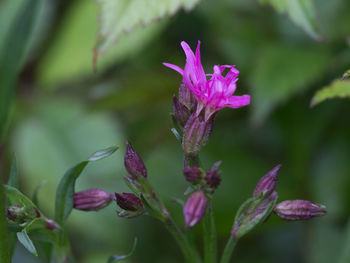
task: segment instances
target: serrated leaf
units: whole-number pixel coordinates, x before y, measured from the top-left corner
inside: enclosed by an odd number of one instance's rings
[[[102,150],[96,152],[89,157],[88,160],[79,163],[67,171],[61,180],[57,188],[56,194],[55,215],[55,220],[61,225],[69,215],[73,208],[73,200],[75,185],[76,180],[89,162],[100,160],[109,156],[115,152],[119,147],[109,147],[109,148]]]
[[[286,13],[295,24],[299,26],[307,33],[312,37],[317,40],[321,40],[318,28],[316,24],[315,13],[315,9],[313,4],[313,0],[260,0],[261,3],[268,3],[272,5],[278,12],[282,13]]]
[[[97,56],[104,53],[115,43],[120,39],[120,37],[132,31],[136,28],[142,26],[146,26],[163,18],[175,14],[179,9],[183,8],[188,11],[192,9],[200,0],[150,0],[146,1],[142,0],[96,0],[101,5],[100,18],[100,24],[97,41],[96,42],[95,51]]]
[[[26,231],[26,229],[21,230],[23,231],[17,233],[17,237],[20,243],[31,253],[36,256],[38,256],[36,249],[32,241],[29,237]]]
[[[252,120],[257,125],[261,124],[275,107],[301,91],[309,88],[311,84],[321,76],[326,69],[329,59],[329,55],[323,49],[313,48],[292,48],[287,46],[279,45],[272,46],[270,45],[263,50],[255,65],[255,67],[251,75],[252,95]]]
[[[350,80],[335,80],[329,85],[317,91],[311,101],[311,102],[310,106],[313,107],[318,104],[326,100],[336,98],[350,98]]]
[[[113,263],[121,261],[130,257],[134,252],[136,248],[137,244],[137,238],[135,238],[134,241],[133,246],[131,250],[128,254],[124,255],[114,255],[109,258],[107,262],[108,263]]]

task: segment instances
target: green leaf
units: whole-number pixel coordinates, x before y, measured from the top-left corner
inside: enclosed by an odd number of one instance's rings
[[[21,230],[23,231],[17,233],[17,237],[20,243],[31,253],[36,256],[38,256],[36,249],[32,241],[29,237],[26,231],[26,229]]]
[[[350,98],[350,80],[337,80],[333,81],[330,85],[324,87],[316,92],[311,101],[311,102],[310,106],[313,107],[318,104],[328,99],[339,98]]]
[[[146,1],[142,0],[98,0],[97,2],[101,5],[100,18],[100,25],[97,39],[95,49],[96,56],[104,53],[115,43],[119,41],[120,37],[132,31],[137,27],[146,26],[163,18],[175,14],[181,7],[188,11],[192,9],[200,0],[150,0]]]
[[[9,200],[12,206],[13,205],[22,205],[28,207],[32,207],[36,208],[36,207],[32,201],[26,196],[23,194],[17,189],[13,187],[8,185],[4,185],[4,187],[5,193]]]
[[[41,188],[42,187],[47,183],[47,180],[43,180],[35,189],[34,191],[32,200],[34,204],[38,207],[39,207],[38,195],[39,191]]]
[[[75,182],[88,163],[94,161],[100,160],[109,156],[115,152],[119,147],[109,147],[109,148],[102,150],[96,152],[89,157],[88,160],[79,163],[67,171],[61,180],[57,188],[56,195],[55,220],[61,225],[69,215],[73,208],[73,199],[75,186]]]
[[[282,13],[286,13],[294,23],[302,28],[308,34],[315,39],[320,41],[322,39],[319,33],[318,28],[316,24],[314,4],[313,6],[313,0],[260,0],[261,3],[268,3],[272,5],[278,12]]]
[[[19,182],[18,173],[17,164],[17,160],[15,155],[14,154],[12,159],[11,166],[8,182],[8,185],[13,186],[11,187],[19,188]]]
[[[252,95],[252,102],[251,106],[252,112],[252,119],[255,124],[261,124],[275,107],[303,90],[310,87],[310,85],[321,76],[326,69],[329,59],[329,54],[322,49],[316,48],[292,48],[287,46],[277,45],[273,46],[269,44],[262,52],[255,65],[255,67],[251,75]]]
[[[113,263],[121,261],[130,257],[134,252],[136,248],[137,244],[137,238],[135,238],[134,241],[133,246],[131,250],[128,254],[124,255],[114,255],[109,258],[107,262],[108,263]]]
[[[20,71],[27,51],[27,46],[31,36],[37,15],[42,0],[22,0],[20,5],[17,1],[9,1],[2,3],[0,16],[4,16],[8,10],[15,15],[9,16],[14,20],[7,23],[9,29],[1,30],[2,36],[0,47],[0,96],[0,139],[2,139],[7,125],[9,112],[15,92],[16,78]]]

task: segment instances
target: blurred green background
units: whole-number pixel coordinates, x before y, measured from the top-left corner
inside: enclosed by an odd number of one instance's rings
[[[315,0],[318,27],[323,40],[316,42],[285,15],[280,15],[270,6],[261,4],[254,0],[203,0],[190,12],[180,11],[175,15],[146,27],[140,27],[120,39],[117,44],[98,59],[97,72],[92,69],[93,49],[98,28],[99,5],[91,0],[47,0],[40,3],[32,32],[28,41],[26,57],[16,85],[16,99],[10,110],[10,120],[2,149],[1,173],[8,173],[12,153],[16,153],[19,165],[21,190],[30,197],[36,186],[46,180],[38,197],[46,215],[53,217],[54,193],[59,180],[66,170],[95,151],[113,145],[120,145],[120,150],[110,158],[89,165],[77,183],[77,191],[97,187],[112,192],[128,191],[121,178],[125,174],[123,159],[126,138],[131,141],[146,163],[150,181],[182,224],[181,207],[170,199],[174,197],[182,199],[186,184],[182,175],[182,150],[170,131],[172,127],[170,115],[172,96],[177,90],[181,79],[178,74],[162,66],[163,61],[183,66],[186,60],[179,43],[184,39],[194,50],[198,39],[202,41],[202,62],[206,71],[211,73],[213,64],[235,64],[240,71],[237,93],[252,94],[252,105],[237,110],[223,109],[217,116],[213,133],[201,156],[208,169],[216,160],[222,160],[222,182],[214,197],[214,209],[221,251],[230,232],[235,213],[241,203],[250,196],[257,181],[278,163],[282,164],[277,191],[280,199],[307,199],[327,205],[328,216],[305,222],[285,222],[274,216],[239,242],[233,257],[233,262],[242,263],[304,263],[322,263],[337,262],[342,254],[346,226],[350,213],[350,100],[331,100],[310,109],[310,101],[315,91],[341,76],[350,66],[350,2],[346,0]],[[179,263],[183,260],[176,244],[160,223],[148,217],[127,220],[116,217],[116,206],[113,204],[98,213],[74,211],[68,221],[69,234],[78,263],[104,263],[111,254],[126,253],[132,245],[135,236],[139,241],[135,254],[125,262]],[[1,4],[0,36],[6,31],[6,21],[11,20],[11,5]],[[35,258],[18,245],[13,262],[37,262]],[[194,228],[200,246],[201,226]]]

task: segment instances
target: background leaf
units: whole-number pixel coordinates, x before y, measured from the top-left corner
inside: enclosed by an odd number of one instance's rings
[[[328,99],[339,98],[350,98],[350,80],[335,80],[329,85],[324,87],[316,92],[311,101],[311,107],[313,107],[318,104]]]
[[[259,0],[263,3],[268,3],[272,5],[278,12],[283,13],[287,13],[288,15],[295,24],[299,26],[307,33],[312,37],[317,40],[321,40],[320,34],[316,24],[315,17],[315,12],[313,4],[313,0]]]
[[[88,160],[79,163],[67,171],[61,180],[57,188],[56,195],[55,220],[61,225],[69,215],[73,208],[73,199],[75,186],[75,182],[88,163],[92,161],[96,161],[107,157],[114,153],[119,147],[109,147],[109,148],[95,152],[92,156],[88,158]]]
[[[15,92],[16,82],[16,78],[20,71],[27,51],[27,47],[32,33],[36,18],[40,5],[44,1],[40,0],[23,0],[19,5],[18,1],[9,1],[1,3],[0,16],[10,17],[5,12],[9,12],[14,15],[10,18],[13,18],[12,22],[6,21],[9,28],[1,30],[2,38],[0,46],[0,96],[0,141],[4,135],[4,134],[8,119],[9,110],[12,103]]]
[[[106,52],[114,43],[118,42],[121,36],[132,31],[139,26],[146,26],[167,16],[174,15],[181,7],[188,11],[192,9],[200,0],[151,0],[147,1],[139,0],[121,0],[117,1],[111,0],[98,0],[97,2],[101,5],[100,20],[100,25],[95,50],[97,56]]]
[[[17,167],[17,160],[15,155],[14,154],[12,159],[11,166],[11,167],[9,175],[8,182],[7,184],[16,188],[19,188],[18,168]]]
[[[131,250],[128,254],[124,255],[114,255],[110,257],[107,263],[113,263],[121,261],[130,257],[134,252],[136,248],[137,244],[137,238],[135,238],[134,241],[133,246]]]

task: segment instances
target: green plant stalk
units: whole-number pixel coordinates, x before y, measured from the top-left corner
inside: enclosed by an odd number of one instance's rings
[[[171,218],[167,218],[169,219],[165,222],[165,224],[169,232],[171,233],[178,244],[184,256],[187,263],[198,263],[202,262],[197,251],[191,245],[189,241],[175,223]]]
[[[229,263],[231,257],[234,249],[238,240],[235,236],[231,234],[229,239],[224,249],[220,263]]]
[[[208,210],[203,220],[204,245],[204,262],[207,263],[216,263],[217,261],[217,242],[215,225],[213,213],[212,205],[211,201],[209,201],[208,206]]]
[[[349,218],[347,225],[347,227],[345,235],[345,239],[343,243],[343,250],[338,261],[338,263],[346,263],[350,262],[350,220]]]
[[[0,185],[0,262],[6,263],[10,263],[10,259],[8,245],[8,237],[7,224],[5,214],[5,198],[4,191],[2,183],[2,180],[0,180],[1,184]]]

